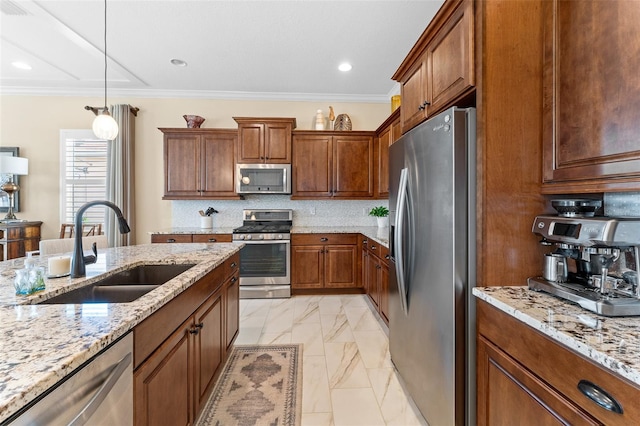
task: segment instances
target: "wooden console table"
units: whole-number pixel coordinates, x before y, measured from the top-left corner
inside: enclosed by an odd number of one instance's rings
[[[41,237],[41,221],[30,221],[26,222],[20,222],[0,223],[0,245],[2,249],[0,251],[0,261],[2,261],[26,256],[26,252],[39,250],[39,244]]]

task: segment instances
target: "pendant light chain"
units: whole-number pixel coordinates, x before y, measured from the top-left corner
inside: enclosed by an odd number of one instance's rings
[[[105,111],[108,111],[107,106],[107,0],[104,0],[104,69],[105,67],[104,74],[104,84],[105,88],[104,105]]]

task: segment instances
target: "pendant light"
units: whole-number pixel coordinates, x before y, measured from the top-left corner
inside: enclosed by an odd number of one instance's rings
[[[101,139],[112,140],[116,138],[119,130],[118,125],[114,118],[110,114],[107,105],[107,0],[104,0],[104,108],[98,108],[94,111],[96,114],[92,127],[94,134]]]

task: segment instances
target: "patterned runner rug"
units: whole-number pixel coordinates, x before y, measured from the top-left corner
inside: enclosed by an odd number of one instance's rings
[[[302,387],[302,346],[294,343],[289,345],[247,346],[235,346],[215,386],[214,390],[199,419],[198,426],[249,426],[254,425],[277,426],[290,426],[301,425]]]

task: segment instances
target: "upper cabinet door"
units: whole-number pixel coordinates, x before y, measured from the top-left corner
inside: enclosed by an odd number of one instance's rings
[[[293,152],[292,173],[293,177],[292,194],[292,198],[299,197],[331,197],[333,185],[332,178],[333,162],[332,137],[324,135],[310,136],[304,136],[296,136],[293,140]]]
[[[265,123],[265,159],[266,163],[291,164],[291,159],[292,128],[291,123]]]
[[[201,188],[200,161],[200,135],[196,134],[174,133],[176,134],[165,134],[164,141],[165,185],[165,197],[179,196],[191,196],[198,195]]]
[[[427,49],[427,98],[429,102],[426,106],[428,117],[446,108],[449,104],[475,84],[473,40],[474,36],[473,1],[467,0],[458,7],[429,45]]]
[[[373,197],[374,193],[373,185],[374,181],[374,158],[373,137],[351,136],[334,136],[333,141],[333,160],[334,164],[333,197],[350,198],[368,198]]]
[[[543,156],[544,160],[543,181],[543,193],[569,193],[640,189],[640,120],[638,114],[640,107],[640,32],[637,27],[640,20],[640,2],[632,1],[599,2],[595,1],[545,1],[544,109]]]
[[[202,177],[202,188],[201,195],[205,197],[236,197],[235,186],[235,165],[237,133],[233,132],[205,134],[202,136],[201,153],[201,163],[203,172]]]
[[[422,59],[416,63],[414,67],[409,73],[401,87],[402,103],[401,113],[402,131],[406,132],[421,122],[426,119],[426,107],[429,103],[428,98],[426,81],[427,77],[427,67],[426,54]]]
[[[243,123],[238,126],[238,147],[238,162],[251,164],[256,163],[264,163],[265,159],[264,146],[264,124],[258,123]]]

